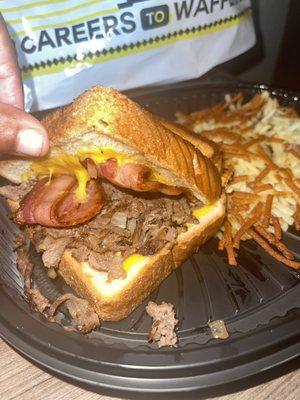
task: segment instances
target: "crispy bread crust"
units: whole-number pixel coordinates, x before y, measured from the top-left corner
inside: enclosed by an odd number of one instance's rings
[[[99,292],[95,287],[95,283],[91,277],[83,273],[81,266],[72,256],[69,250],[64,253],[64,254],[58,270],[60,274],[67,283],[77,293],[82,297],[88,300],[102,320],[107,321],[117,321],[126,317],[172,272],[173,267],[172,252],[165,250],[159,253],[150,263],[148,263],[136,277],[120,291],[112,297]]]
[[[195,194],[206,203],[210,203],[220,198],[221,188],[221,183],[218,171],[211,161],[190,143],[164,125],[158,119],[122,94],[113,89],[97,86],[82,94],[69,105],[59,109],[45,117],[42,121],[49,135],[51,146],[65,147],[71,141],[81,137],[88,132],[96,132],[104,134],[121,143],[137,150],[148,162],[170,171],[182,181]]]
[[[64,254],[62,260],[59,266],[59,272],[66,282],[81,296],[90,302],[101,319],[105,321],[117,321],[126,317],[156,288],[157,288],[166,277],[185,260],[189,258],[192,254],[198,251],[199,247],[211,237],[212,237],[220,226],[223,220],[225,211],[222,198],[218,203],[219,207],[217,211],[203,222],[188,229],[189,230],[179,236],[176,244],[171,250],[165,247],[157,254],[151,257],[151,261],[135,276],[127,282],[124,288],[108,296],[99,290],[96,286],[95,280],[90,276],[84,272],[83,265],[75,260],[68,249]]]
[[[159,117],[160,123],[164,125],[168,129],[172,131],[175,135],[179,136],[190,143],[200,151],[203,155],[210,159],[213,163],[218,169],[220,172],[222,165],[222,154],[220,149],[218,145],[213,141],[203,137],[199,134],[195,134],[191,129],[190,131],[187,127],[183,128],[182,126],[172,122],[168,121],[163,118]]]

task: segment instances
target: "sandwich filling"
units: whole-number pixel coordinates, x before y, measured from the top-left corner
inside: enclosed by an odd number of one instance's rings
[[[106,272],[108,281],[126,277],[126,272],[137,262],[142,262],[144,257],[154,255],[167,245],[170,249],[176,242],[178,235],[186,231],[191,224],[197,224],[199,219],[211,211],[212,206],[205,206],[198,200],[185,195],[183,189],[169,185],[167,178],[150,167],[141,164],[135,158],[115,153],[112,148],[84,149],[75,155],[62,154],[42,160],[34,161],[31,166],[31,172],[24,177],[24,184],[0,188],[0,194],[19,203],[19,207],[14,216],[17,223],[25,225],[31,239],[42,256],[45,266],[51,269],[57,268],[65,249],[71,250],[72,256],[79,262],[86,262],[96,270]]]
[[[79,202],[86,202],[88,195],[88,190],[87,186],[89,181],[98,177],[105,178],[121,187],[129,188],[138,191],[160,191],[167,194],[178,194],[182,192],[182,189],[173,187],[165,176],[153,168],[143,165],[136,157],[123,154],[118,152],[112,146],[106,146],[102,147],[95,147],[83,148],[75,155],[61,153],[55,156],[33,162],[31,166],[31,172],[24,175],[24,180],[33,177],[43,178],[46,177],[50,180],[53,176],[64,175],[74,176],[78,185],[74,195]]]
[[[110,148],[105,147],[81,150],[77,155],[61,154],[42,160],[34,161],[31,165],[31,171],[22,177],[25,181],[29,179],[39,179],[30,191],[21,201],[19,209],[15,217],[16,222],[20,224],[38,224],[44,226],[62,228],[74,226],[89,220],[99,213],[105,202],[105,192],[99,178],[107,180],[122,188],[130,189],[136,192],[158,192],[170,195],[178,195],[184,192],[184,188],[169,185],[166,178],[156,170],[140,163],[135,159],[115,152]]]
[[[189,200],[183,195],[169,196],[158,193],[148,193],[134,192],[117,186],[107,181],[102,181],[102,186],[106,199],[100,212],[90,220],[75,227],[62,228],[43,226],[39,224],[27,225],[26,229],[37,250],[42,253],[42,258],[45,266],[51,269],[57,268],[65,250],[70,249],[73,257],[80,262],[87,262],[93,269],[107,273],[107,281],[125,278],[128,271],[136,262],[141,262],[144,257],[153,255],[161,250],[166,245],[173,247],[179,234],[185,232],[191,224],[197,224],[201,218],[211,211],[214,206],[203,206],[202,202]],[[1,187],[1,194],[14,201],[20,201],[28,191],[32,193],[31,185],[27,182],[17,186]]]
[[[80,262],[87,262],[93,268],[100,271],[107,272],[108,281],[126,277],[126,273],[135,262],[141,261],[141,257],[154,255],[167,245],[173,247],[179,234],[187,231],[189,224],[195,224],[199,222],[193,211],[197,214],[203,205],[198,201],[194,203],[188,200],[182,195],[176,197],[166,196],[156,193],[135,193],[119,188],[108,182],[102,183],[107,199],[100,213],[88,222],[75,227],[62,229],[45,227],[38,225],[27,227],[31,239],[42,254],[43,262],[47,268],[56,268],[65,249],[70,249],[74,258]]]

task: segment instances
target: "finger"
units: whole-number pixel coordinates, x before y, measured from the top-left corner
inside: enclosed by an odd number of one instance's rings
[[[0,103],[0,152],[29,156],[41,156],[46,154],[49,148],[49,143],[46,131],[42,124],[31,115],[19,109],[3,103]]]
[[[4,20],[0,12],[0,88],[1,86],[0,95],[0,101],[11,105],[23,109],[24,105],[23,90],[21,75],[20,70],[18,64],[16,53],[13,43],[9,35],[9,34]]]

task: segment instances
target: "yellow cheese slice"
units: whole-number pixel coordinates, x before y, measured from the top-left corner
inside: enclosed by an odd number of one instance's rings
[[[76,198],[79,202],[83,202],[87,199],[86,187],[87,183],[90,179],[87,170],[81,162],[90,157],[96,164],[103,163],[107,160],[112,158],[116,160],[120,166],[130,163],[139,163],[134,157],[128,157],[128,156],[117,152],[111,147],[98,148],[94,147],[92,148],[84,148],[75,155],[65,154],[60,154],[50,158],[34,161],[31,165],[31,174],[24,175],[24,180],[26,180],[32,175],[41,178],[47,177],[50,180],[52,176],[59,175],[68,175],[75,176],[78,182],[78,187],[76,191]],[[157,181],[168,185],[168,180],[163,175],[157,171],[152,170],[148,180]]]

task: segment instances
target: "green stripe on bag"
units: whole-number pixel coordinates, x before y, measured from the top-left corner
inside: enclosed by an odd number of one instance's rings
[[[83,16],[85,17],[80,17],[70,20],[53,24],[44,25],[40,25],[35,27],[30,28],[30,32],[42,30],[49,28],[54,28],[65,27],[66,25],[70,25],[86,21],[87,20],[100,15],[111,14],[118,12],[120,10],[116,7],[110,9],[98,11],[91,14],[85,15]],[[14,32],[11,36],[14,40],[17,36],[21,36],[28,35],[28,32],[24,31],[17,31],[19,32]]]
[[[21,24],[23,20],[23,18],[27,20],[36,20],[44,18],[53,17],[59,16],[65,13],[70,13],[77,10],[88,7],[88,6],[101,3],[107,0],[93,0],[65,9],[61,9],[51,12],[45,14],[22,16],[22,18],[14,19],[10,19],[6,20],[7,23],[14,24]],[[61,0],[64,1],[66,0]]]

